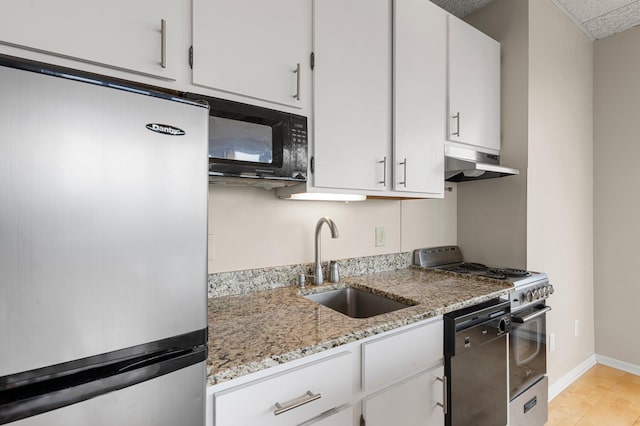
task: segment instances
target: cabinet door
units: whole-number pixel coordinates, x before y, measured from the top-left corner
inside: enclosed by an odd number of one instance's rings
[[[311,0],[193,0],[193,82],[198,85],[285,105],[302,108],[305,102],[310,103],[310,89],[304,91],[302,87],[310,88],[311,18]],[[298,94],[298,80],[301,86]],[[301,69],[297,73],[298,63]]]
[[[442,195],[444,190],[444,143],[446,136],[446,58],[447,13],[430,2],[421,0],[394,0],[394,7],[394,156],[394,190],[437,194]]]
[[[448,134],[449,140],[468,144],[483,148],[485,152],[496,153],[500,148],[500,47],[499,43],[466,23],[449,15],[449,129]]]
[[[380,191],[391,188],[385,172],[391,168],[390,150],[391,144],[391,0],[315,0],[314,5],[314,48],[315,58],[314,81],[314,142],[313,155],[315,160],[314,186],[320,187]]]
[[[444,424],[443,408],[437,404],[443,404],[443,383],[437,378],[442,378],[444,373],[444,366],[439,366],[433,369],[426,371],[387,388],[363,400],[362,413],[366,426],[387,426],[391,425],[414,426],[432,426]]]
[[[187,6],[181,2],[172,1],[156,2],[151,0],[135,1],[116,0],[105,2],[91,2],[79,0],[29,0],[4,0],[1,5],[4,12],[0,14],[0,43],[12,46],[129,71],[175,80],[178,61],[185,61],[187,45],[182,52],[175,35],[187,29],[181,27]],[[164,33],[161,23],[165,19]],[[161,60],[166,57],[164,68]]]

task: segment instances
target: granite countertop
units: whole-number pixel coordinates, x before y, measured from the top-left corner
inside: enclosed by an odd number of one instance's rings
[[[255,292],[246,295],[209,298],[208,320],[209,324],[209,351],[207,363],[207,385],[213,385],[367,337],[507,294],[512,288],[511,283],[486,278],[466,276],[454,273],[410,267],[405,269],[346,278],[336,285],[310,286],[303,290],[293,286]],[[347,285],[367,288],[374,292],[390,294],[400,301],[410,301],[417,304],[400,310],[364,319],[351,318],[301,297],[301,291],[305,294],[321,291],[333,287],[339,288]]]

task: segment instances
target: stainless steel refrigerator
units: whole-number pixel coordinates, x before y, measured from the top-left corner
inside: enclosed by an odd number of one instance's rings
[[[63,426],[86,425],[203,425],[206,347],[207,215],[207,107],[151,91],[7,57],[0,57],[0,424]]]

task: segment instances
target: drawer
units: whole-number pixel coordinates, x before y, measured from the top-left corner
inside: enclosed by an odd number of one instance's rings
[[[363,390],[370,391],[382,385],[386,385],[433,365],[441,360],[443,356],[443,321],[440,319],[367,342],[362,345],[362,368],[361,383]]]
[[[214,426],[237,426],[250,425],[273,426],[296,425],[309,420],[329,410],[349,402],[353,391],[353,361],[351,352],[342,352],[333,356],[307,364],[233,388],[213,394]],[[279,404],[281,413],[276,416],[277,404]],[[299,406],[286,411],[283,409],[295,405]]]

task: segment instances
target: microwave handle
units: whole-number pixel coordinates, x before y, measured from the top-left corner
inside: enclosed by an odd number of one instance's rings
[[[297,63],[296,69],[292,72],[296,74],[296,93],[293,97],[297,100],[300,101],[300,97],[301,79],[301,64]]]

